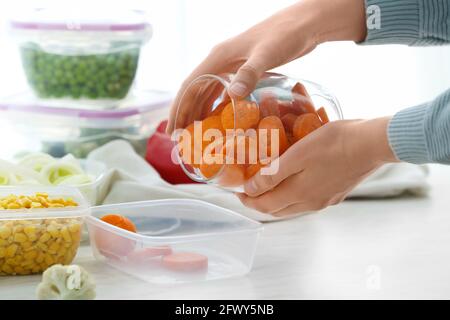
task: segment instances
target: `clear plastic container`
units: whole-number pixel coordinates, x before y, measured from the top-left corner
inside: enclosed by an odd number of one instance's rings
[[[144,156],[148,139],[155,129],[159,122],[167,117],[171,96],[165,92],[149,91],[135,92],[135,97],[126,100],[119,108],[112,110],[86,110],[81,103],[78,108],[68,108],[49,105],[44,102],[37,101],[28,95],[22,94],[0,100],[0,130],[9,135],[15,142],[8,151],[12,154],[24,151],[33,152],[44,152],[56,157],[61,157],[70,153],[79,158],[84,158],[93,150],[113,140],[122,139],[130,142],[138,153]]]
[[[179,104],[175,122],[176,153],[184,171],[193,181],[209,183],[229,190],[242,192],[244,183],[259,171],[263,174],[273,174],[277,169],[275,159],[298,141],[310,133],[331,121],[343,119],[343,115],[337,99],[328,89],[309,81],[295,79],[275,73],[266,73],[260,80],[255,89],[247,98],[240,101],[231,100],[226,91],[234,75],[203,75],[194,80],[185,91]]]
[[[102,163],[97,161],[89,160],[82,160],[80,163],[82,168],[85,173],[91,177],[91,182],[75,185],[66,184],[64,186],[77,188],[87,201],[91,205],[98,205],[105,197],[107,192],[108,186],[105,182],[107,175],[107,170],[106,166]],[[37,181],[32,180],[31,182],[20,182],[20,187],[36,187],[39,185]],[[18,187],[18,185],[0,185],[0,191],[4,189],[8,190],[12,187]],[[48,185],[43,184],[42,187],[47,187]]]
[[[94,102],[97,107],[100,103],[106,106],[113,104],[115,100],[123,99],[129,92],[136,74],[141,47],[151,38],[152,28],[143,12],[135,11],[102,10],[60,9],[40,9],[24,12],[20,17],[10,20],[10,29],[19,46],[25,73],[31,87],[37,96],[48,99],[78,99]]]
[[[89,214],[89,206],[76,188],[48,187],[13,187],[9,188],[0,188],[0,198],[15,195],[33,196],[37,193],[47,193],[49,199],[62,198],[66,200],[71,198],[79,205],[62,208],[41,208],[8,210],[0,209],[0,275],[23,275],[41,273],[54,264],[70,264],[76,255],[79,246],[84,216]]]
[[[262,225],[229,210],[211,204],[196,200],[168,199],[101,206],[92,208],[92,215],[86,218],[89,231],[91,247],[96,258],[120,270],[149,282],[165,284],[217,279],[247,274],[252,266],[258,238],[262,230]],[[133,233],[106,223],[99,219],[106,214],[119,214],[128,218],[136,225],[137,233]],[[193,261],[187,261],[178,265],[170,264],[173,254],[201,255],[202,259],[198,265]]]

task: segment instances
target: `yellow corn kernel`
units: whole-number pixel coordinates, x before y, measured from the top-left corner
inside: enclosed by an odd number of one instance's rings
[[[71,233],[76,233],[80,231],[81,227],[82,226],[78,223],[72,223],[74,224],[70,224],[68,228]]]
[[[0,258],[4,258],[6,254],[6,249],[4,247],[0,247]]]
[[[11,266],[10,266],[7,264],[3,264],[2,269],[3,273],[4,271],[5,273],[10,275],[14,273],[14,271]]]
[[[9,243],[9,241],[5,240],[0,238],[0,247],[6,247]]]
[[[42,192],[37,192],[36,195],[38,197],[48,198],[50,196],[46,193]]]
[[[8,204],[7,209],[12,210],[17,209],[21,209],[21,205],[19,203],[15,202],[12,202]]]
[[[22,232],[24,228],[23,225],[17,224],[19,225],[15,225],[13,228],[13,233],[18,233]]]
[[[47,227],[47,230],[53,238],[57,238],[60,237],[60,233],[57,227],[53,224],[52,224]]]
[[[30,199],[26,198],[23,198],[18,200],[18,202],[21,204],[22,208],[27,208],[27,209],[31,208],[32,201]]]
[[[11,266],[15,266],[16,264],[16,260],[15,262],[14,258],[9,258],[5,260],[5,263]]]
[[[39,242],[38,244],[37,242],[37,246],[36,244],[37,248],[38,248],[43,251],[47,251],[48,249],[48,245],[44,243]]]
[[[54,259],[51,255],[47,254],[45,254],[45,258],[44,261],[46,265],[51,265],[55,263]]]
[[[5,239],[7,239],[11,234],[12,233],[11,228],[5,226],[1,226],[3,227],[0,227],[0,238]]]
[[[5,257],[9,258],[14,257],[17,251],[18,247],[18,245],[14,244],[12,244],[6,248],[6,252]]]
[[[67,247],[66,249],[63,245],[62,248],[61,246],[58,252],[57,251],[57,256],[59,256],[60,257],[65,255],[67,251]]]
[[[71,242],[72,240],[68,229],[65,225],[64,227],[62,227],[61,231],[60,231],[63,238],[66,242]]]
[[[36,250],[32,250],[32,251],[27,252],[23,255],[26,260],[33,260],[37,257],[38,253]]]
[[[23,243],[27,241],[28,240],[27,236],[23,233],[15,233],[14,236],[14,241],[19,243]]]
[[[21,266],[24,268],[31,268],[34,264],[34,260],[25,260],[21,262],[20,265]]]
[[[38,242],[39,241],[41,243],[46,243],[51,237],[50,233],[46,232],[39,238]]]
[[[27,241],[21,244],[23,250],[25,251],[32,250],[33,248],[33,243],[29,241]]]
[[[58,251],[60,247],[61,246],[57,243],[52,243],[49,247],[48,252],[51,254],[56,254]]]
[[[23,260],[23,257],[21,255],[17,255],[13,258],[12,258],[14,261],[14,265],[20,265]]]
[[[36,226],[32,225],[27,225],[29,226],[24,227],[24,232],[27,236],[29,238],[33,238],[34,240],[29,239],[31,240],[29,241],[34,241],[36,237]]]
[[[14,268],[14,272],[18,274],[22,274],[24,271],[24,270],[21,266],[17,266]]]
[[[43,262],[45,258],[45,254],[43,252],[39,252],[36,258],[36,263],[40,264],[41,263]]]
[[[32,202],[31,204],[31,208],[41,208],[43,207],[41,203],[39,202]]]
[[[34,273],[39,273],[41,271],[41,267],[38,265],[34,265],[36,266],[33,266],[31,270],[33,274]]]

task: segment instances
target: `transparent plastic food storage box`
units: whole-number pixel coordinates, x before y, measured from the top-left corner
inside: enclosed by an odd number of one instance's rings
[[[50,105],[36,100],[26,94],[20,94],[0,100],[0,131],[8,135],[14,140],[14,144],[9,147],[10,152],[44,152],[56,157],[62,157],[67,154],[71,154],[78,158],[84,158],[93,150],[113,140],[122,139],[130,142],[139,154],[145,155],[147,141],[160,121],[167,117],[170,100],[170,95],[164,92],[150,91],[135,92],[135,96],[123,102],[120,108],[109,110],[86,110],[80,102],[79,108],[67,108],[56,105]]]
[[[96,10],[82,10],[78,8],[73,10],[47,9],[37,9],[24,12],[10,21],[10,29],[19,46],[21,54],[23,67],[30,86],[38,97],[48,99],[83,100],[94,103],[96,107],[101,104],[106,107],[114,105],[114,102],[126,97],[132,86],[138,65],[140,49],[151,38],[152,29],[143,12],[138,11]]]
[[[259,236],[262,230],[261,224],[229,210],[197,200],[176,200],[168,199],[101,206],[92,208],[92,216],[87,218],[91,246],[96,258],[122,271],[151,283],[167,284],[217,279],[247,274],[251,269]],[[131,220],[136,225],[137,233],[130,232],[102,221],[101,217],[108,214],[120,214]]]
[[[79,245],[84,217],[89,214],[89,207],[78,190],[74,188],[24,187],[16,188],[0,188],[0,275],[24,275],[40,273],[55,264],[70,264],[76,255]],[[23,208],[15,209],[19,202]],[[72,205],[63,207],[63,203]],[[46,208],[43,203],[50,206]]]

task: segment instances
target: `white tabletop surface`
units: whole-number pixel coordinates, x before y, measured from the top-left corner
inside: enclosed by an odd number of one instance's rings
[[[81,247],[75,262],[83,266],[93,274],[97,283],[97,298],[102,299],[275,299],[392,298],[450,298],[450,167],[432,166],[430,180],[433,189],[428,197],[420,198],[409,197],[385,200],[365,200],[349,201],[320,213],[286,221],[267,224],[258,247],[253,269],[247,276],[230,279],[180,285],[164,286],[149,284],[115,270],[94,260],[89,247]],[[0,277],[0,299],[33,299],[35,288],[41,276],[16,276],[12,277]]]

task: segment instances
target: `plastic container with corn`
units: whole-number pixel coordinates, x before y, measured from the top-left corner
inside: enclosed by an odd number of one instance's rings
[[[33,188],[22,188],[3,188],[0,192],[0,275],[24,275],[40,273],[55,264],[70,264],[77,253],[80,241],[83,219],[89,212],[89,207],[77,189],[71,188],[45,188],[41,187]]]

